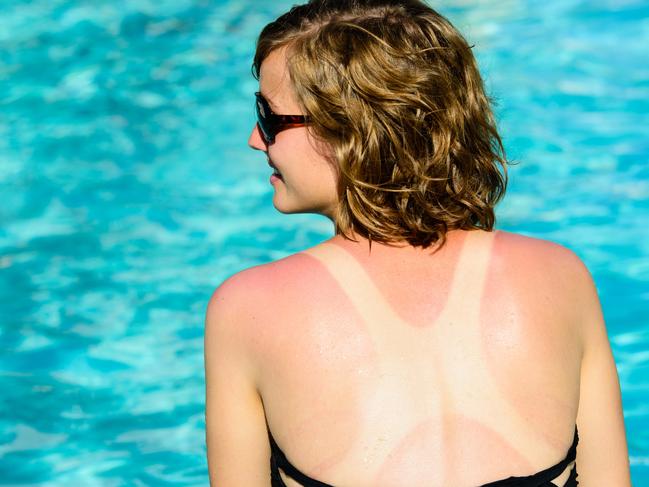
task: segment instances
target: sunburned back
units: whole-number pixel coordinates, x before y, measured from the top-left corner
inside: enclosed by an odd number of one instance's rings
[[[362,245],[336,237],[309,250],[257,269],[254,301],[254,351],[259,370],[259,385],[269,430],[290,461],[307,475],[334,485],[374,486],[409,485],[475,486],[506,477],[529,475],[561,461],[572,442],[578,406],[581,343],[569,280],[561,271],[575,256],[559,245],[503,232],[451,231],[447,245],[438,252],[373,244],[371,254]],[[554,481],[563,486],[568,470]],[[285,476],[286,485],[299,485]]]

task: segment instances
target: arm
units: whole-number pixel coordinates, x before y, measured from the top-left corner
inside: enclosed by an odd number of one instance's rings
[[[588,487],[609,486],[623,487],[631,486],[628,454],[623,416],[619,381],[596,289],[588,270],[580,263],[578,282],[580,298],[575,304],[584,310],[582,328],[584,345],[581,368],[580,395],[577,423],[579,434],[579,442],[577,450],[577,467],[580,483]]]
[[[248,330],[245,323],[250,323],[249,313],[245,312],[252,305],[244,296],[246,287],[240,274],[229,279],[215,291],[209,302],[206,314],[204,351],[205,355],[206,393],[206,432],[210,485],[220,487],[267,487],[270,483],[270,450],[262,401],[255,384],[255,369],[246,338]]]

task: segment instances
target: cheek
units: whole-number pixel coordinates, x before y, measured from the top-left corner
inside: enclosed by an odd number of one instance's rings
[[[326,196],[330,198],[337,198],[337,177],[333,169],[326,163],[327,164],[320,168],[318,175],[317,182],[318,186],[318,191],[322,196]]]
[[[337,194],[337,173],[333,163],[328,160],[310,144],[307,141],[305,145],[302,149],[304,155],[303,162],[304,176],[311,191],[320,196],[333,195]]]

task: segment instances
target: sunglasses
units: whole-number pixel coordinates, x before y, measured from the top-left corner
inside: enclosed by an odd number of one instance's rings
[[[308,123],[308,117],[304,115],[278,115],[273,113],[266,99],[262,96],[260,92],[255,92],[256,101],[256,105],[257,124],[263,139],[266,144],[272,144],[275,140],[275,136],[280,132],[289,128],[303,126]]]

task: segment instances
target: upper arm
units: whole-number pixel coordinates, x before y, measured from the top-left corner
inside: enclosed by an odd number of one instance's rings
[[[229,279],[216,290],[210,299],[206,313],[204,350],[206,382],[206,431],[208,464],[211,485],[220,487],[241,486],[268,486],[270,481],[270,450],[262,401],[256,386],[256,371],[248,340],[251,315],[246,297],[245,279],[236,276]]]
[[[583,353],[581,367],[579,407],[577,417],[577,424],[579,432],[579,442],[577,450],[577,466],[580,482],[590,487],[607,486],[630,486],[629,460],[627,447],[619,381],[615,362],[612,353],[595,285],[590,274],[580,260],[576,266],[576,282],[578,300],[574,303],[578,307],[582,321]]]

